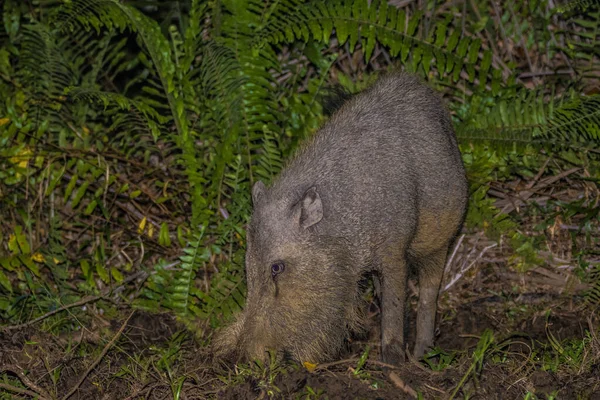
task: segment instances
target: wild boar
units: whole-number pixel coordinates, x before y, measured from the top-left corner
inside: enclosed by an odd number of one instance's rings
[[[361,324],[361,295],[358,282],[365,273],[374,273],[378,280],[381,293],[381,352],[384,363],[399,364],[404,360],[405,342],[404,333],[407,278],[412,269],[418,278],[420,290],[417,310],[415,356],[419,357],[433,344],[437,299],[448,251],[463,222],[468,198],[467,180],[450,118],[439,95],[410,74],[392,73],[378,80],[373,86],[349,99],[312,138],[304,143],[268,189],[260,180],[252,188],[253,212],[247,232],[246,271],[248,293],[245,309],[236,322],[224,330],[216,341],[218,350],[252,358],[264,358],[266,350],[271,349],[301,361],[320,362],[337,356],[349,332]]]

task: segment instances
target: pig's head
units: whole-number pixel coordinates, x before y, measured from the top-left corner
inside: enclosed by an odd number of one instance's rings
[[[349,331],[360,326],[360,302],[357,290],[358,277],[350,267],[350,248],[344,240],[335,237],[318,235],[319,225],[324,215],[324,208],[318,191],[314,186],[290,200],[288,196],[277,196],[258,181],[252,192],[254,210],[247,234],[246,271],[248,293],[245,310],[234,324],[225,329],[216,339],[218,353],[233,354],[239,359],[266,359],[267,350],[275,350],[278,354],[290,356],[298,361],[319,362],[337,355]]]

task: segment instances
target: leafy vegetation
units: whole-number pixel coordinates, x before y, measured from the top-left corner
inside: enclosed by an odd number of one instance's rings
[[[599,91],[600,8],[594,2],[496,2],[481,0],[460,2],[359,0],[261,2],[257,0],[200,1],[72,0],[67,1],[3,0],[0,41],[0,319],[12,327],[42,316],[38,328],[53,334],[67,333],[93,321],[95,312],[68,305],[91,304],[113,319],[121,305],[130,303],[137,310],[173,312],[207,345],[213,332],[244,306],[244,227],[251,212],[250,187],[258,178],[269,183],[299,144],[325,120],[321,99],[335,83],[354,94],[386,70],[403,69],[419,75],[443,93],[453,116],[471,186],[470,208],[465,230],[497,242],[507,255],[502,270],[532,271],[542,265],[571,265],[565,290],[585,284],[585,305],[596,308],[600,297],[598,185],[599,181],[600,99]],[[593,328],[582,342],[564,343],[548,334],[550,346],[542,356],[548,371],[570,365],[573,370],[589,371],[597,357],[580,360],[595,344]],[[282,369],[252,366],[238,371],[237,380],[259,375],[260,389],[277,396],[275,377]],[[478,347],[454,394],[482,372],[484,356],[497,345],[491,332],[485,346]],[[437,348],[427,363],[432,370],[445,370],[456,363],[454,353]],[[157,367],[167,375],[175,398],[184,385],[170,370],[173,354],[166,352]],[[472,246],[474,261],[464,254],[465,274],[477,261],[478,238]],[[361,380],[370,377],[362,358],[354,372]],[[318,398],[323,393],[307,385],[306,398]],[[4,383],[14,385],[17,379],[5,377]]]

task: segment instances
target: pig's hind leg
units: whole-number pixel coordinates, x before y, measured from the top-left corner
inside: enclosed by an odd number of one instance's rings
[[[438,294],[443,276],[448,247],[448,245],[425,256],[415,257],[409,257],[410,266],[417,270],[419,282],[419,296],[417,310],[416,333],[416,340],[413,355],[417,358],[421,357],[427,349],[433,347]]]
[[[381,291],[381,330],[382,360],[386,363],[395,365],[399,365],[404,362],[405,356],[404,328],[405,318],[405,309],[407,278],[407,265],[405,251],[398,251],[397,249],[386,254],[382,257],[379,274],[380,287]]]

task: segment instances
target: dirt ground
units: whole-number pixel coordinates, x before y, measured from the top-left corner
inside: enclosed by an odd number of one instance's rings
[[[600,325],[598,309],[576,292],[548,284],[548,275],[534,272],[508,275],[493,262],[482,259],[441,295],[436,342],[437,356],[429,357],[430,364],[409,359],[403,367],[393,368],[380,363],[378,351],[378,328],[379,312],[376,301],[370,305],[370,328],[366,334],[349,342],[347,350],[338,361],[317,366],[311,373],[301,365],[279,363],[265,367],[254,364],[233,366],[212,358],[209,350],[169,314],[147,314],[121,306],[120,313],[112,318],[99,313],[97,304],[86,306],[91,317],[85,327],[65,336],[54,336],[40,331],[34,325],[0,334],[0,364],[6,378],[0,385],[0,398],[72,399],[251,399],[258,398],[315,399],[402,399],[421,398],[520,399],[525,398],[600,399]],[[23,389],[20,393],[2,391],[6,384]],[[371,349],[363,365],[359,360],[367,348]],[[414,308],[417,296],[412,292],[410,305]],[[586,345],[581,351],[569,348],[571,341],[574,347]],[[453,271],[449,271],[445,284],[452,280]],[[409,329],[409,342],[413,341],[413,329]]]

